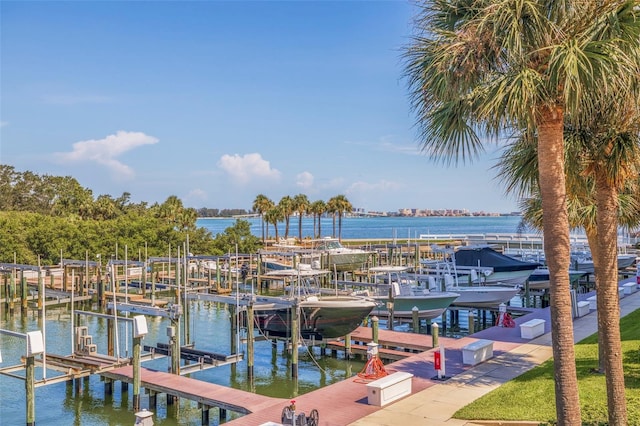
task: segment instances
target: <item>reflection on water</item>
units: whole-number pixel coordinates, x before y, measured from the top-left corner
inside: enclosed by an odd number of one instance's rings
[[[248,381],[246,359],[235,366],[226,365],[190,374],[192,378],[274,397],[291,398],[353,376],[363,368],[364,360],[345,360],[321,355],[319,348],[299,348],[298,382],[291,380],[291,364],[287,349],[283,341],[275,344],[268,340],[255,341],[254,381]],[[74,385],[70,382],[43,386],[36,388],[36,423],[46,425],[61,424],[72,425],[132,425],[135,421],[131,399],[133,394],[132,386],[124,396],[119,382],[114,384],[112,396],[105,395],[104,384],[98,376],[92,376]],[[191,303],[189,324],[191,331],[191,341],[197,349],[226,354],[236,352],[231,349],[230,316],[224,305],[201,301]],[[0,424],[26,424],[26,410],[24,381],[0,374]],[[48,308],[46,315],[46,350],[52,354],[66,355],[71,353],[71,315],[69,310]],[[201,425],[200,411],[195,402],[185,400],[167,409],[163,395],[158,400],[154,421],[156,425]],[[81,315],[74,320],[74,325],[87,326],[100,354],[107,354],[107,319]],[[0,335],[1,367],[20,364],[20,358],[25,352],[25,340],[17,337]],[[18,314],[8,318],[3,311],[0,328],[23,333],[43,328],[36,311],[29,311],[27,319]],[[143,345],[155,346],[157,342],[168,343],[166,331],[170,321],[157,317],[147,317],[149,332],[143,341]],[[118,343],[116,347],[122,357],[131,356],[131,330],[122,321],[118,321]],[[143,363],[143,367],[168,372],[170,358],[159,358]],[[148,395],[141,392],[141,407],[149,407]],[[211,411],[211,424],[218,424],[218,413],[215,409]],[[50,379],[61,374],[48,368],[45,376]],[[43,378],[42,368],[36,367],[35,380]],[[238,345],[241,352],[247,352],[243,342]],[[229,418],[238,417],[234,413],[227,411]]]

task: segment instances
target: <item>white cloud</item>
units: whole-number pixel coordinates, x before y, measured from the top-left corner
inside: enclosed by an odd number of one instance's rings
[[[296,185],[302,188],[307,189],[312,187],[314,182],[314,177],[310,172],[304,171],[306,172],[299,173],[296,177]]]
[[[263,159],[260,153],[252,153],[241,156],[237,154],[231,155],[226,154],[222,156],[218,162],[218,167],[224,171],[233,178],[240,184],[245,184],[254,179],[261,179],[278,180],[281,175],[280,171],[271,167],[270,162]]]
[[[9,122],[5,121],[0,121],[0,127],[5,127],[9,125]]]
[[[60,163],[94,162],[107,168],[115,179],[120,180],[132,179],[135,174],[134,170],[129,166],[119,161],[117,157],[128,151],[132,150],[140,146],[154,144],[158,142],[157,138],[145,134],[141,132],[134,132],[118,131],[116,134],[107,136],[104,139],[80,141],[73,144],[73,150],[70,152],[56,153],[55,157]]]

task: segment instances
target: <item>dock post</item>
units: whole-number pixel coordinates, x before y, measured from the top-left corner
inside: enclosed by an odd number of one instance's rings
[[[351,335],[350,333],[346,335],[345,336],[345,359],[350,359],[352,354],[351,341]]]
[[[105,395],[110,396],[113,394],[113,383],[112,379],[106,378],[105,377],[104,384],[104,391]]]
[[[419,307],[418,309],[416,305],[412,308],[412,312],[413,332],[415,333],[419,333],[419,327],[420,323],[419,314]]]
[[[432,322],[432,347],[434,348],[438,346],[439,328],[439,326],[437,322]]]
[[[470,335],[475,333],[475,316],[473,310],[470,310],[468,313],[468,334]]]
[[[221,424],[226,422],[227,418],[227,410],[223,408],[219,408],[219,423]]]
[[[200,409],[201,407],[201,424],[207,426],[210,424],[209,417],[209,412],[211,407],[201,403],[199,403]]]
[[[247,365],[247,374],[249,382],[253,384],[254,372],[254,320],[253,303],[251,300],[247,306],[247,358],[248,356]]]
[[[294,380],[298,378],[298,342],[299,330],[298,307],[298,302],[297,299],[291,309],[292,313],[291,326],[292,326],[291,335],[291,341],[292,349],[291,347],[292,365],[292,377]]]
[[[35,365],[35,356],[28,356],[26,359],[26,370],[25,385],[27,405],[26,410],[26,426],[35,426]]]
[[[374,343],[378,343],[379,327],[379,319],[376,315],[371,318],[372,328],[372,339]]]
[[[140,410],[140,386],[141,384],[140,369],[141,341],[142,337],[133,337],[133,410],[136,412]]]
[[[157,392],[150,390],[149,391],[149,409],[151,410],[155,410],[157,407]]]
[[[24,274],[24,270],[21,270],[21,310],[23,315],[27,314],[28,302],[28,287],[26,278]]]
[[[14,301],[16,290],[16,285],[15,268],[11,273],[10,277],[9,290],[7,299],[8,303],[8,311],[10,315],[13,315],[14,311]]]

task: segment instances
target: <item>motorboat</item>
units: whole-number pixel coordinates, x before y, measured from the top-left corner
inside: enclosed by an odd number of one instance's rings
[[[428,276],[432,276],[435,281],[437,286],[447,291],[458,293],[459,297],[452,302],[452,305],[457,306],[484,308],[495,308],[503,303],[507,303],[520,292],[520,287],[515,285],[511,286],[505,285],[486,285],[485,282],[479,279],[472,279],[472,276],[466,271],[459,273],[456,268],[453,262],[446,260],[435,260],[428,263],[422,263],[421,273]]]
[[[532,274],[529,276],[528,283],[528,288],[531,290],[544,290],[549,288],[550,284],[550,280],[548,267],[543,266],[534,270]],[[569,269],[569,274],[570,284],[573,285],[588,273],[586,271]]]
[[[459,297],[458,293],[450,291],[439,291],[435,285],[435,281],[420,280],[414,275],[407,273],[408,268],[400,266],[381,266],[368,268],[368,272],[374,276],[381,277],[381,282],[371,288],[373,293],[368,295],[379,303],[373,312],[377,315],[388,315],[391,308],[394,317],[411,318],[416,314],[420,319],[432,319],[438,317]]]
[[[255,308],[256,324],[265,336],[290,337],[292,332],[292,310],[297,310],[299,322],[300,335],[306,339],[325,339],[341,337],[350,333],[363,323],[364,319],[369,315],[376,306],[376,301],[362,296],[344,294],[321,287],[319,279],[330,274],[330,270],[314,270],[306,268],[293,268],[268,272],[261,278],[284,281],[286,292],[283,296],[275,299],[275,303],[263,305],[256,304]]]
[[[459,269],[480,268],[491,268],[492,272],[489,274],[478,274],[476,280],[481,280],[481,284],[492,285],[522,286],[536,269],[542,265],[536,262],[522,261],[498,252],[488,246],[467,246],[461,247],[451,253],[450,260],[455,263],[455,268]]]
[[[338,238],[326,237],[318,240],[313,240],[311,250],[305,250],[301,255],[300,262],[311,264],[314,269],[327,269],[338,272],[353,271],[361,268],[367,264],[374,252],[357,248],[344,247]]]

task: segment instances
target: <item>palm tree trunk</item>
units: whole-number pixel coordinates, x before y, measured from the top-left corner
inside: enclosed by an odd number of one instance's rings
[[[342,213],[339,213],[338,216],[338,237],[341,242],[342,223]]]
[[[551,301],[550,305],[556,405],[556,415],[559,426],[572,426],[581,424],[580,405],[575,360],[572,309],[569,276],[570,252],[569,225],[566,201],[566,195],[564,165],[563,112],[562,108],[544,108],[540,113],[540,122],[538,126],[538,164],[543,213],[544,252],[549,269],[551,285],[550,290]]]
[[[260,218],[261,216],[261,225],[262,235],[262,239],[263,245],[265,242],[265,225],[264,216],[261,212]]]
[[[620,315],[618,288],[617,249],[617,227],[618,209],[617,190],[607,178],[604,170],[598,168],[595,173],[596,183],[596,190],[598,243],[600,262],[595,272],[597,285],[597,307],[599,338],[604,356],[604,370],[606,380],[609,426],[620,426],[627,425],[627,416],[619,321]]]
[[[322,214],[318,215],[318,231],[317,238],[321,238],[321,224]]]
[[[600,254],[600,249],[598,245],[598,236],[597,227],[590,226],[585,228],[585,230],[594,266],[594,271],[599,270]],[[598,329],[598,365],[596,369],[598,373],[604,373],[604,362],[605,356],[604,349],[604,345],[602,341],[602,334],[601,329]],[[599,291],[599,277],[594,274],[595,278],[596,295]]]

